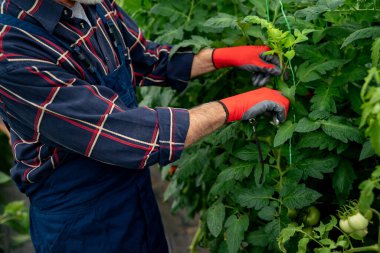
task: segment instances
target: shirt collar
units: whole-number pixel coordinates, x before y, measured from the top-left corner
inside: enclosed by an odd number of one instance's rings
[[[33,0],[35,1],[27,0],[12,0],[15,4],[34,18],[51,34],[52,34],[60,19],[63,11],[66,7],[60,4],[53,0]]]

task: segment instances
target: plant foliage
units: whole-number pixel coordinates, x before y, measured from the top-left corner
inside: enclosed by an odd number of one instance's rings
[[[143,28],[147,37],[162,43],[176,44],[174,51],[182,47],[192,47],[195,53],[205,47],[223,47],[252,44],[268,44],[273,50],[269,53],[278,55],[284,68],[283,74],[278,78],[274,78],[269,86],[278,89],[290,99],[291,105],[288,120],[278,127],[269,123],[270,119],[264,117],[257,119],[256,127],[264,158],[264,170],[262,170],[251,126],[245,122],[234,123],[204,139],[187,150],[176,164],[178,170],[174,175],[168,174],[169,168],[163,168],[163,174],[172,181],[165,198],[173,197],[173,211],[186,207],[190,216],[201,214],[200,230],[193,243],[209,248],[211,252],[361,252],[355,250],[377,239],[377,233],[369,233],[367,242],[351,242],[348,236],[338,230],[335,216],[338,210],[347,200],[359,198],[361,188],[360,211],[368,210],[375,201],[379,174],[371,171],[379,164],[376,154],[380,156],[380,77],[379,70],[380,56],[379,5],[378,1],[335,0],[290,1],[286,0],[226,0],[208,1],[204,0],[174,1],[165,0],[145,1],[124,1],[120,4]],[[252,89],[250,74],[239,70],[223,69],[192,81],[188,88],[180,94],[161,88],[142,89],[143,105],[167,105],[188,108]],[[321,214],[321,223],[313,228],[303,221],[311,205],[317,206]],[[298,214],[291,218],[287,211],[294,209]],[[309,226],[311,233],[304,232]],[[264,172],[264,181],[259,180]]]

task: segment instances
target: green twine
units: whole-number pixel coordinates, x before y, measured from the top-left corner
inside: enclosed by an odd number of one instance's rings
[[[283,4],[281,0],[279,0],[279,2],[282,14],[286,23],[287,27],[290,33],[292,30],[290,24],[287,17],[285,13]],[[290,60],[288,60],[289,67],[291,71],[292,77],[293,85],[296,86],[295,74],[294,69]],[[289,143],[289,163],[291,166],[292,162],[292,138],[290,138]],[[266,0],[267,18],[269,22],[270,15],[269,17],[269,5],[268,0]],[[295,114],[293,114],[293,121],[295,124],[296,119]]]

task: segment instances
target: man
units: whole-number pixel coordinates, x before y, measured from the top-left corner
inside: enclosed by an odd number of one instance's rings
[[[148,166],[157,163],[164,165],[179,159],[183,149],[229,122],[239,120],[246,120],[266,112],[272,112],[280,122],[285,120],[289,104],[288,100],[277,91],[263,88],[199,106],[190,110],[171,108],[155,108],[137,107],[135,87],[145,85],[165,85],[182,91],[190,78],[221,68],[234,66],[255,72],[255,83],[262,85],[273,75],[281,74],[274,57],[262,55],[270,49],[264,46],[227,48],[213,50],[205,49],[195,56],[190,52],[180,52],[169,58],[170,47],[158,45],[144,39],[139,28],[114,2],[97,0],[3,0],[1,4],[0,31],[0,115],[10,128],[13,154],[16,164],[11,171],[12,177],[21,191],[26,193],[30,199],[31,235],[36,252],[134,252],[168,252],[160,217],[152,190]]]

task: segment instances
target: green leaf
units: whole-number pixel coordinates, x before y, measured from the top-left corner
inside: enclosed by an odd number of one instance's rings
[[[204,26],[208,27],[217,28],[230,28],[237,29],[239,26],[236,17],[225,13],[217,13],[219,14],[215,17],[211,18],[204,23]]]
[[[321,85],[316,88],[315,93],[312,99],[311,100],[312,104],[311,109],[314,111],[323,111],[336,113],[337,109],[336,108],[335,99],[334,99],[337,95],[338,97],[339,92],[338,88],[334,87],[330,85]]]
[[[371,145],[371,143],[370,141],[366,141],[363,145],[360,155],[359,161],[361,161],[368,158],[373,157],[375,154],[375,152]]]
[[[237,150],[234,154],[236,157],[244,161],[258,161],[259,159],[259,152],[256,144],[251,143]],[[269,148],[267,144],[263,143],[261,143],[261,147],[264,159],[266,158],[269,152]]]
[[[205,167],[209,165],[208,154],[207,149],[201,149],[194,153],[184,153],[182,158],[180,161],[179,159],[178,168],[176,172],[176,177],[180,180],[185,180],[191,176],[200,172]]]
[[[345,143],[349,141],[353,141],[359,143],[360,143],[363,138],[362,134],[359,129],[350,125],[341,118],[337,117],[331,117],[330,119],[321,121],[323,131],[328,135],[332,137]]]
[[[247,235],[246,240],[248,243],[254,246],[258,246],[263,247],[267,246],[268,242],[268,235],[265,233],[264,229],[261,228],[261,229],[251,232]]]
[[[371,206],[374,200],[374,195],[373,190],[374,190],[376,186],[374,182],[371,180],[365,180],[367,181],[363,181],[359,186],[360,191],[361,189],[360,196],[358,203],[359,208],[362,213],[364,213],[371,208]]]
[[[297,86],[293,85],[289,87],[286,83],[280,82],[278,88],[281,92],[283,96],[287,97],[290,101],[291,103],[295,103],[295,99],[296,87]]]
[[[258,212],[258,216],[263,220],[268,221],[270,221],[274,219],[276,213],[276,209],[274,207],[270,206],[266,206]]]
[[[3,184],[8,182],[11,181],[11,178],[7,175],[4,173],[0,171],[0,184]]]
[[[225,218],[225,207],[223,203],[219,202],[217,202],[217,203],[213,205],[208,209],[207,214],[207,225],[211,233],[214,237],[217,237],[221,232],[223,227],[223,223]]]
[[[184,40],[173,47],[170,53],[170,56],[172,56],[181,48],[186,48],[190,47],[193,49],[193,53],[197,54],[200,50],[206,47],[211,47],[212,41],[207,39],[200,36],[193,35],[190,40]]]
[[[300,230],[302,228],[300,227],[294,226],[291,224],[289,224],[288,227],[285,228],[281,230],[280,235],[278,239],[278,243],[279,249],[283,252],[287,252],[286,248],[285,247],[285,243],[290,240],[290,238],[294,236],[296,232]]]
[[[292,60],[295,56],[296,53],[295,50],[291,50],[287,51],[284,55],[288,60]]]
[[[323,179],[323,173],[330,173],[338,166],[339,160],[337,157],[333,156],[327,156],[329,157],[321,158],[314,158],[304,159],[296,164],[297,168],[303,170],[304,174],[304,178],[311,177],[319,179]]]
[[[369,137],[371,142],[371,144],[377,155],[380,156],[380,114],[378,114],[376,118],[378,119],[372,119],[370,127],[367,129],[366,133]]]
[[[328,248],[316,248],[314,252],[317,253],[331,253],[331,250]]]
[[[230,140],[236,138],[238,127],[239,126],[238,122],[230,124],[228,126],[222,129],[216,134],[217,138],[217,143],[220,144],[224,144]]]
[[[181,16],[184,18],[187,16],[182,12],[176,9],[169,3],[159,3],[155,5],[154,5],[150,11],[151,11],[151,13],[167,17],[174,17]]]
[[[228,248],[228,252],[231,253],[235,253],[239,251],[240,245],[244,238],[244,232],[248,229],[249,223],[249,219],[247,215],[241,215],[239,218],[234,214],[227,219],[225,225],[227,229],[226,232],[226,237]]]
[[[297,147],[300,148],[318,148],[321,150],[327,149],[330,151],[337,147],[338,143],[338,141],[337,140],[330,137],[324,133],[322,132],[313,132],[302,136],[302,137],[298,143]]]
[[[310,241],[311,240],[307,237],[300,239],[298,243],[298,249],[297,253],[306,253],[308,248],[307,247],[307,246]]]
[[[314,131],[318,129],[321,125],[319,122],[315,122],[305,117],[306,118],[302,118],[297,124],[297,126],[295,130],[296,132],[305,133]]]
[[[337,199],[346,199],[349,195],[349,194],[352,189],[353,183],[356,178],[356,176],[354,170],[349,162],[345,160],[342,160],[339,166],[335,169],[333,177],[333,187],[336,193],[339,198]]]
[[[372,51],[371,56],[372,62],[372,66],[375,67],[380,67],[379,65],[380,63],[380,38],[377,38],[373,44],[371,51]]]
[[[280,146],[292,137],[294,132],[296,128],[296,125],[291,122],[293,121],[288,120],[282,125],[280,127],[274,139],[274,147]]]
[[[329,60],[325,62],[319,63],[311,63],[307,61],[301,64],[297,72],[297,76],[300,80],[300,81],[305,83],[308,82],[314,81],[322,78],[321,75],[325,75],[327,71],[328,71],[332,70],[346,63],[348,61],[346,60],[342,60],[336,59],[338,60]]]
[[[378,26],[374,26],[372,27],[364,28],[356,31],[349,35],[344,41],[341,47],[342,48],[343,48],[355,41],[360,39],[369,38],[376,38],[380,37],[380,27]]]
[[[234,191],[234,195],[233,196],[236,202],[243,207],[254,208],[257,210],[259,210],[264,207],[269,205],[269,201],[272,197],[274,193],[274,191],[273,187],[265,186],[264,186],[260,188],[239,188]]]
[[[277,241],[280,235],[280,232],[283,227],[280,219],[276,219],[270,222],[265,225],[265,231],[267,234],[267,235],[269,243],[268,249],[275,249],[272,251],[277,251],[278,249],[278,245]]]
[[[330,223],[325,224],[322,222],[320,222],[319,226],[313,229],[318,233],[321,238],[325,238],[328,237],[330,231],[331,231],[334,229],[338,222],[336,218],[332,215],[329,217],[331,218],[329,222]],[[321,242],[325,245],[331,245],[331,241],[327,241],[323,242],[321,239]]]
[[[161,43],[172,43],[176,40],[183,40],[184,34],[184,32],[182,28],[180,26],[179,28],[170,30],[170,31],[163,33],[155,39],[156,42]]]
[[[20,200],[21,201],[14,201],[7,204],[4,208],[4,214],[9,215],[18,215],[16,214],[21,212],[21,211],[26,209],[26,207],[24,201]]]
[[[303,18],[306,20],[304,21],[309,21],[317,19],[319,16],[321,14],[329,10],[330,9],[326,6],[313,6],[300,10],[296,11],[294,15],[298,18]]]
[[[326,55],[323,54],[319,49],[319,48],[314,45],[300,44],[302,45],[297,45],[296,49],[297,53],[298,56],[305,60],[310,60],[310,62],[325,62],[327,59]]]
[[[380,175],[380,166],[377,166],[375,170],[372,172],[371,177],[370,179],[363,181],[359,186],[360,191],[361,189],[360,196],[358,203],[359,208],[362,213],[364,213],[369,209],[370,209],[372,204],[374,200],[374,195],[373,191],[377,186]]]
[[[321,110],[318,110],[310,112],[309,117],[311,120],[315,121],[323,119],[328,119],[330,117],[330,113],[326,111]]]
[[[218,182],[232,180],[239,180],[239,181],[249,176],[252,170],[254,165],[251,163],[237,163],[239,164],[234,164],[234,165],[224,170],[218,175],[217,180]]]
[[[318,198],[322,196],[321,194],[316,191],[306,187],[303,183],[299,185],[288,185],[284,186],[284,187],[280,193],[280,197],[282,197],[283,204],[287,207],[290,208],[294,208],[299,209],[309,205],[315,202]]]

